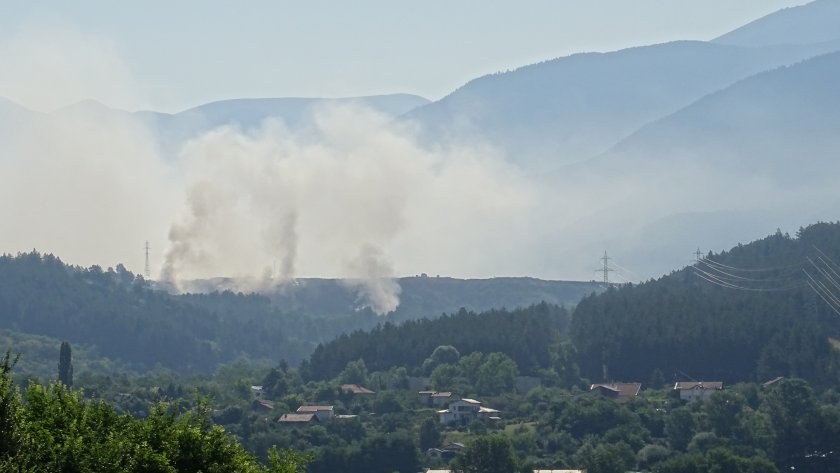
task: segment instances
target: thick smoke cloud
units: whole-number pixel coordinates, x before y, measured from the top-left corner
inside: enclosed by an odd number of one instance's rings
[[[498,231],[533,204],[531,191],[516,179],[517,172],[487,150],[464,147],[430,151],[415,143],[413,131],[371,111],[360,107],[332,107],[318,112],[311,130],[292,133],[279,122],[268,120],[257,130],[243,131],[233,127],[218,128],[186,144],[180,157],[188,201],[182,216],[172,226],[161,278],[178,286],[183,281],[226,274],[235,277],[243,289],[265,288],[301,276],[331,276],[349,279],[345,284],[359,293],[358,303],[383,314],[394,310],[399,302],[399,286],[390,278],[414,269],[410,250],[431,242],[452,239],[459,242],[435,257],[460,259],[458,254],[473,244],[464,238],[469,233]]]

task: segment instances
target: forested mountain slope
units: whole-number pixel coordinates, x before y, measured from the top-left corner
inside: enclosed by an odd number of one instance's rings
[[[173,297],[163,292],[151,290],[144,281],[118,266],[116,270],[103,271],[100,267],[85,269],[65,265],[56,256],[33,253],[16,256],[0,256],[0,328],[22,333],[48,336],[94,346],[99,355],[120,360],[138,368],[151,368],[157,364],[182,371],[204,371],[214,369],[218,363],[245,354],[255,357],[275,358],[286,350],[276,348],[284,338],[275,324],[266,327],[267,321],[255,326],[253,320],[235,320],[226,313],[207,310]]]
[[[370,371],[385,370],[395,367],[418,368],[440,346],[453,346],[462,356],[475,352],[500,352],[510,357],[524,373],[533,373],[538,369],[548,367],[550,360],[549,349],[567,329],[569,313],[565,308],[543,303],[526,308],[511,311],[497,310],[480,313],[468,312],[464,310],[432,320],[427,319],[405,322],[399,325],[387,323],[368,332],[357,331],[318,346],[303,368],[309,377],[320,380],[333,378],[350,362],[362,359]]]
[[[840,370],[839,359],[831,340],[840,336],[840,316],[809,286],[804,270],[831,284],[807,258],[811,258],[825,272],[840,270],[832,261],[840,261],[840,223],[819,223],[800,230],[795,238],[780,233],[718,254],[709,254],[705,260],[657,280],[637,285],[623,286],[583,300],[575,310],[571,326],[571,336],[578,350],[578,361],[584,375],[594,380],[649,380],[653,378],[740,381],[764,381],[779,376],[801,377],[821,385],[836,384]],[[840,294],[840,288],[833,287],[834,294]]]
[[[87,269],[66,265],[55,256],[33,253],[0,257],[0,340],[17,344],[11,347],[24,355],[23,368],[32,367],[32,373],[52,372],[55,360],[47,346],[50,340],[67,340],[84,348],[85,366],[100,357],[111,359],[122,368],[145,370],[160,366],[188,373],[212,371],[220,364],[242,357],[273,363],[283,358],[293,365],[308,357],[317,344],[360,329],[372,329],[383,323],[438,316],[449,307],[470,307],[497,302],[511,308],[559,298],[571,304],[598,288],[598,284],[545,281],[522,278],[471,281],[442,278],[412,278],[406,281],[407,310],[384,317],[354,307],[352,295],[336,281],[312,285],[299,298],[235,293],[229,291],[204,294],[173,295],[154,289],[150,283],[120,267],[104,270],[96,266]],[[335,298],[331,303],[319,305],[312,303],[320,298]],[[463,297],[458,293],[465,287],[471,287]]]

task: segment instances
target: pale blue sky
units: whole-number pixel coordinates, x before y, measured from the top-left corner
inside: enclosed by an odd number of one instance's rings
[[[477,76],[581,51],[602,51],[679,39],[710,39],[780,8],[808,3],[804,0],[589,0],[475,1],[425,0],[419,3],[388,0],[363,0],[352,2],[307,1],[303,2],[256,0],[240,2],[210,0],[125,2],[109,0],[82,0],[78,1],[4,2],[0,16],[0,64],[7,78],[0,78],[0,95],[36,109],[50,109],[90,97],[118,107],[174,111],[214,100],[238,97],[292,96],[348,96],[401,92],[415,93],[435,100]]]

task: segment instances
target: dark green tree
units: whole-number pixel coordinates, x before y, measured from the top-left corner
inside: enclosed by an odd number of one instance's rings
[[[440,364],[449,364],[454,365],[460,360],[460,354],[456,348],[450,345],[442,345],[435,348],[430,357],[425,360],[422,366],[424,372],[428,374]]]
[[[672,449],[684,451],[695,434],[696,426],[696,422],[690,410],[686,407],[680,407],[671,412],[665,423],[665,432]]]
[[[424,451],[438,446],[441,441],[441,435],[439,427],[439,422],[436,418],[429,417],[421,423],[419,431],[419,443],[420,449]]]
[[[368,384],[368,371],[364,359],[359,359],[347,363],[344,370],[339,374],[339,380],[341,383],[362,385]]]
[[[68,387],[73,387],[73,376],[72,353],[71,347],[69,342],[65,341],[61,343],[60,352],[58,370],[58,378],[61,383]]]
[[[635,455],[629,446],[623,442],[619,442],[614,444],[601,443],[588,454],[580,455],[581,464],[588,473],[622,473],[631,468],[635,460]]]
[[[459,473],[512,473],[518,470],[518,462],[510,442],[506,437],[499,435],[490,435],[476,438],[460,451],[452,463],[453,471]]]
[[[514,390],[516,377],[518,373],[518,368],[515,362],[509,357],[502,353],[490,353],[482,364],[477,373],[475,387],[478,392],[483,395],[498,395],[504,393],[512,393]]]

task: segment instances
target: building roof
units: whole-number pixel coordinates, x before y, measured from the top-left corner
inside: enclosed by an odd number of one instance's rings
[[[469,404],[475,404],[480,405],[481,403],[482,402],[472,399],[467,398],[463,398],[459,401]]]
[[[344,384],[340,386],[342,392],[347,394],[362,395],[369,395],[376,394],[375,392],[369,389],[356,384]]]
[[[274,405],[272,401],[268,400],[256,400],[254,405],[258,405],[270,410],[274,408]]]
[[[719,390],[723,389],[723,383],[719,381],[712,382],[698,381],[689,381],[687,382],[677,382],[674,386],[674,390],[690,390],[694,389],[703,390]]]
[[[617,395],[621,397],[632,396],[637,396],[641,388],[641,383],[637,383],[612,383],[592,384],[589,391],[593,391],[597,389],[605,389],[617,393]]]
[[[480,413],[488,413],[486,414],[493,413],[497,413],[501,412],[495,409],[484,407],[480,407],[479,412]]]
[[[305,405],[299,407],[296,412],[301,413],[306,413],[322,411],[332,411],[335,407],[331,405],[327,406],[309,405]]]
[[[784,377],[780,376],[765,382],[761,385],[764,387],[769,387],[785,379]]]
[[[312,422],[313,420],[317,421],[317,419],[313,413],[288,413],[282,415],[278,420],[278,422],[283,423],[305,423]]]
[[[433,397],[449,397],[453,396],[453,393],[451,392],[435,392],[430,395]]]
[[[464,448],[464,444],[463,443],[453,442],[449,442],[441,447],[444,450],[460,450]]]

